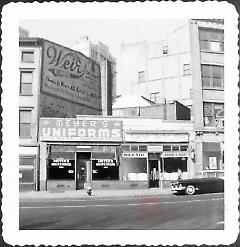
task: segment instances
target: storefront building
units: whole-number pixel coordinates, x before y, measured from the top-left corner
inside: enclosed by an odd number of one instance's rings
[[[194,165],[191,156],[191,151],[193,143],[192,136],[192,123],[189,121],[180,121],[181,123],[165,121],[158,119],[149,119],[100,117],[93,116],[89,117],[85,116],[80,116],[76,118],[44,118],[40,119],[40,190],[75,190],[86,188],[90,186],[94,189],[133,189],[155,187],[159,187],[162,182],[168,182],[177,178],[178,169],[182,169],[183,177],[190,177],[194,175]]]

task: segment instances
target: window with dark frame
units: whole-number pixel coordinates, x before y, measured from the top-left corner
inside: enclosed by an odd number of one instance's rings
[[[19,160],[19,171],[20,175],[19,179],[19,183],[34,183],[34,167],[35,157],[21,157],[20,155]]]
[[[223,52],[224,50],[224,31],[222,30],[204,29],[199,28],[200,49],[202,51],[206,51],[219,52]]]
[[[32,90],[33,76],[33,72],[31,71],[20,71],[20,95],[32,95]]]
[[[222,103],[216,103],[204,102],[203,104],[203,108],[204,126],[207,127],[216,127],[223,128],[224,126],[224,104]]]
[[[34,63],[34,52],[32,51],[22,51],[22,58],[21,56],[22,62],[29,63]]]
[[[223,89],[224,85],[224,68],[223,66],[213,65],[202,64],[201,67],[202,84],[203,88],[216,88]]]
[[[19,113],[19,136],[23,138],[31,138],[31,110],[20,110]]]

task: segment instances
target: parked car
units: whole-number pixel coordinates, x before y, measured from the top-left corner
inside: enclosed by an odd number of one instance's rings
[[[171,189],[173,193],[184,193],[188,195],[192,195],[196,193],[204,193],[223,192],[224,190],[224,172],[221,170],[205,170],[200,172],[199,172],[196,177],[197,178],[187,179],[179,179],[176,181],[171,182]]]

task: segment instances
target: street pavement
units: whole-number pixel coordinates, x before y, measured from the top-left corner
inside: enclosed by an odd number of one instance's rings
[[[95,230],[101,230],[106,229],[111,230],[128,229],[154,229],[183,230],[200,229],[204,230],[215,229],[224,229],[224,193],[203,194],[190,196],[174,196],[169,190],[161,191],[157,189],[151,190],[138,190],[129,192],[125,191],[96,191],[92,197],[87,197],[83,191],[81,195],[74,193],[54,193],[55,197],[50,197],[51,193],[42,193],[41,196],[30,197],[25,194],[20,196],[20,214],[19,223],[20,229],[53,229],[57,230],[64,229],[72,230],[76,229]]]

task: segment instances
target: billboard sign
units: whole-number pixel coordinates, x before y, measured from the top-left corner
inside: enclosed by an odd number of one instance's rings
[[[41,118],[40,121],[39,132],[40,140],[45,141],[122,141],[122,121],[116,120],[83,120],[71,118]]]
[[[100,66],[94,61],[88,58],[79,52],[70,49],[46,40],[43,40],[42,76],[41,91],[42,93],[46,93],[66,100],[75,103],[95,109],[97,115],[101,110],[101,91]]]

